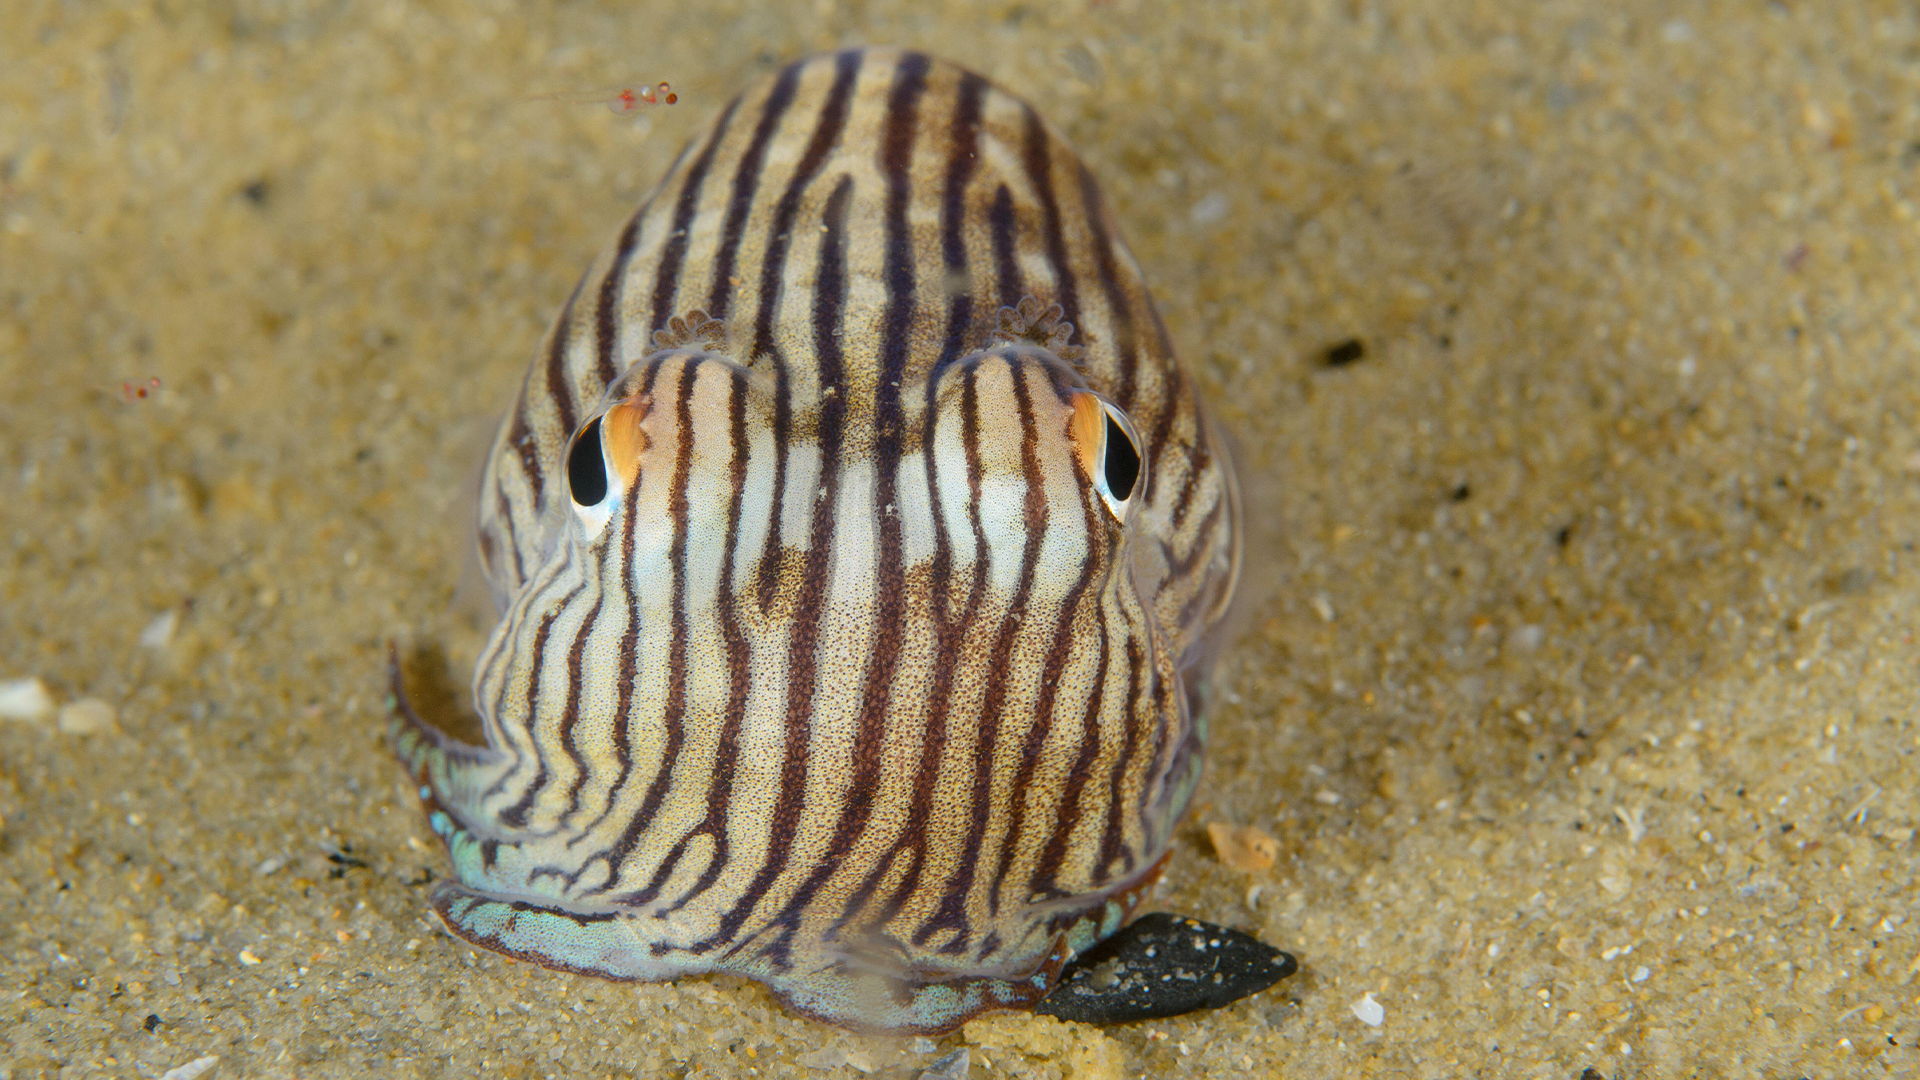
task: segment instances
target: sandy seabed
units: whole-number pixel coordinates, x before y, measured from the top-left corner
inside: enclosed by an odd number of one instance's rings
[[[1920,16],[1898,4],[1474,2],[803,4],[7,3],[0,22],[0,679],[41,678],[64,716],[0,723],[0,1077],[148,1076],[217,1056],[209,1076],[904,1077],[966,1045],[975,1077],[1863,1077],[1920,1075],[1920,888],[1916,888],[1916,601],[1920,599]],[[1256,518],[1244,633],[1225,655],[1209,772],[1158,903],[1253,932],[1300,955],[1303,972],[1274,991],[1211,1014],[1106,1030],[1017,1015],[985,1019],[938,1043],[857,1038],[784,1015],[764,991],[735,979],[616,986],[476,953],[434,929],[422,898],[444,862],[384,746],[383,643],[397,637],[463,682],[484,634],[462,582],[472,538],[464,499],[486,437],[566,291],[689,135],[752,78],[806,52],[859,42],[919,45],[975,67],[1036,102],[1101,174],[1191,370],[1237,437]],[[682,101],[629,118],[539,93],[667,78]],[[1216,859],[1204,823],[1259,826],[1280,840],[1275,866],[1248,874]]]

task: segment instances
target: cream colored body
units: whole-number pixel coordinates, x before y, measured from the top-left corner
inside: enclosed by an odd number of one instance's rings
[[[962,70],[913,54],[873,49],[806,60],[738,100],[683,156],[569,300],[503,428],[482,484],[481,551],[504,614],[475,677],[489,745],[469,748],[406,722],[398,738],[457,865],[434,904],[452,929],[477,943],[554,966],[630,979],[724,970],[763,980],[797,1008],[851,1026],[932,1032],[1043,996],[1065,958],[1116,928],[1155,875],[1197,775],[1201,740],[1190,697],[1237,573],[1238,531],[1231,473],[1089,174],[1027,106]]]

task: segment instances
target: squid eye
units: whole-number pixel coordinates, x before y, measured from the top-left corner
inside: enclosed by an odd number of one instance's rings
[[[585,539],[590,542],[598,538],[604,531],[613,513],[615,500],[610,497],[611,487],[607,464],[602,444],[602,420],[597,417],[580,428],[567,453],[567,479],[575,515],[578,519]]]
[[[1140,473],[1141,457],[1130,433],[1118,423],[1109,410],[1106,420],[1103,472],[1108,494],[1117,501],[1124,502],[1130,498]]]
[[[1080,392],[1074,397],[1070,432],[1076,453],[1089,480],[1100,493],[1115,518],[1124,521],[1132,499],[1142,484],[1146,467],[1142,446],[1131,422],[1122,411],[1091,392]]]
[[[601,421],[597,416],[585,425],[575,438],[569,454],[567,470],[570,489],[574,502],[580,506],[595,506],[604,500],[608,492],[609,485],[599,437]]]
[[[566,456],[567,484],[586,541],[594,541],[602,534],[616,510],[636,482],[649,441],[641,425],[651,406],[650,400],[643,394],[616,402],[581,427],[568,448]]]

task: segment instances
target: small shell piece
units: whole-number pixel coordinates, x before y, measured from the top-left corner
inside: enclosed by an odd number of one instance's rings
[[[209,1073],[219,1063],[220,1058],[216,1056],[204,1056],[172,1069],[163,1074],[160,1080],[195,1080]]]
[[[170,643],[178,626],[180,610],[177,606],[166,610],[150,621],[143,629],[138,639],[140,646],[158,651],[164,651]]]
[[[1279,850],[1278,840],[1255,826],[1238,826],[1223,822],[1212,822],[1207,825],[1207,832],[1220,861],[1231,868],[1247,872],[1254,872],[1270,869],[1275,863]]]
[[[106,701],[90,697],[71,702],[59,709],[57,723],[59,730],[65,734],[84,735],[104,734],[113,731],[117,723],[117,709]]]
[[[0,720],[40,723],[52,717],[56,710],[56,703],[43,682],[37,676],[0,681]]]

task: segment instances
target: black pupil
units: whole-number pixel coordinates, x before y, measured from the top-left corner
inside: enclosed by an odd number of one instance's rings
[[[1109,414],[1107,421],[1103,467],[1108,491],[1115,500],[1124,501],[1130,497],[1139,475],[1141,462],[1138,452],[1123,428]]]
[[[595,418],[584,427],[575,440],[569,455],[568,476],[572,497],[577,504],[584,506],[596,505],[604,499],[609,488],[599,440],[600,418]]]

